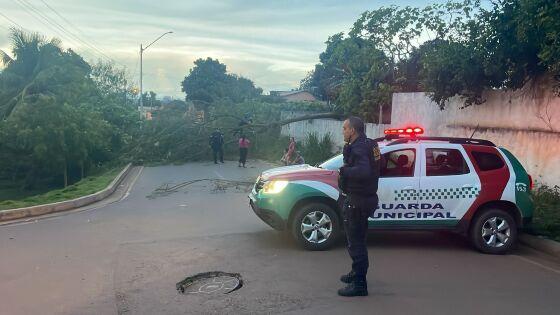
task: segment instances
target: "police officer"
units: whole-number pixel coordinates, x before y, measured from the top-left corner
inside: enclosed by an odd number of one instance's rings
[[[343,123],[343,133],[346,144],[343,151],[343,165],[339,171],[339,187],[341,191],[341,198],[344,226],[347,238],[347,249],[352,261],[352,269],[348,274],[341,276],[341,281],[349,285],[339,290],[338,294],[342,296],[368,296],[366,276],[369,263],[366,243],[368,227],[368,217],[372,215],[377,207],[378,200],[377,193],[380,164],[380,151],[376,142],[366,137],[364,131],[364,123],[360,118],[350,117]]]
[[[214,164],[218,164],[218,157],[220,161],[220,162],[224,164],[223,157],[223,148],[224,140],[223,135],[218,128],[211,134],[210,138],[209,143],[212,149],[213,153]]]

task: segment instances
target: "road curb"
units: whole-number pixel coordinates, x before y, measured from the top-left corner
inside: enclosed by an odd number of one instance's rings
[[[31,217],[71,210],[81,207],[103,200],[112,194],[121,182],[130,171],[132,168],[130,163],[124,167],[124,168],[106,188],[96,193],[80,197],[75,199],[48,204],[0,211],[0,222],[16,220]]]
[[[519,242],[525,245],[558,258],[560,258],[560,243],[555,241],[535,236],[528,234],[519,234]]]

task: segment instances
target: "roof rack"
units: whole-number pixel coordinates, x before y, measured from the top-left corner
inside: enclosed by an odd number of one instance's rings
[[[387,146],[406,143],[410,141],[419,140],[427,140],[440,141],[444,141],[455,144],[469,144],[476,145],[497,146],[492,142],[487,140],[479,139],[464,138],[450,137],[412,137],[408,138],[400,138],[397,140],[390,142]],[[391,138],[383,137],[385,138],[377,138],[382,139],[391,140]]]

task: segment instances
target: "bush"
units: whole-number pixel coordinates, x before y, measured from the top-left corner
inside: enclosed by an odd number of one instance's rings
[[[281,163],[281,159],[289,143],[289,136],[281,136],[279,130],[274,131],[269,131],[263,134],[258,137],[254,138],[253,142],[254,144],[248,153],[250,157],[264,160],[275,163]]]
[[[543,185],[534,190],[532,193],[535,203],[535,210],[532,223],[528,231],[533,234],[543,235],[557,241],[560,241],[560,187],[558,186],[551,187]]]
[[[314,165],[322,162],[333,156],[332,150],[333,144],[331,138],[329,134],[324,135],[321,141],[316,133],[310,133],[306,138],[300,151],[304,158],[307,164]]]

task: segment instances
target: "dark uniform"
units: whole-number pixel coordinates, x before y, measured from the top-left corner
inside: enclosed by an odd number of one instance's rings
[[[372,216],[378,204],[377,192],[380,167],[380,153],[378,145],[374,140],[369,139],[362,133],[355,141],[350,144],[345,145],[343,152],[344,165],[340,168],[339,187],[342,193],[340,202],[343,210],[344,228],[346,232],[348,253],[352,259],[352,271],[340,279],[344,282],[352,284],[348,287],[340,290],[339,295],[367,295],[367,289],[366,276],[369,263],[366,242],[368,227],[368,217]]]
[[[218,131],[214,131],[211,135],[210,138],[209,143],[213,151],[213,155],[214,163],[217,164],[218,156],[221,163],[224,163],[223,158],[223,145],[224,141],[222,133]]]

